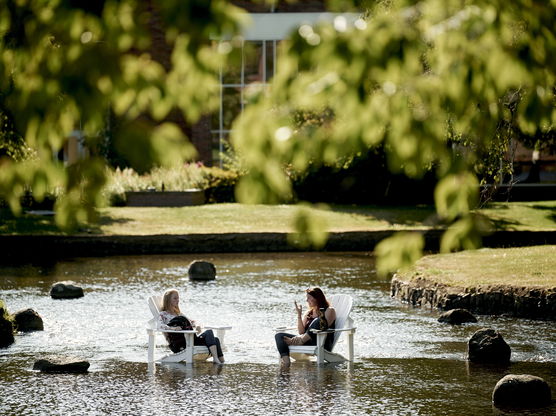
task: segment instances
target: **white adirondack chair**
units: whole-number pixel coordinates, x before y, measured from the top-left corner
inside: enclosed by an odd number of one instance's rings
[[[209,356],[209,352],[207,346],[194,346],[194,340],[195,330],[184,330],[178,331],[168,330],[160,328],[160,321],[159,316],[162,305],[162,296],[149,296],[148,301],[149,309],[154,317],[148,321],[146,330],[148,334],[148,363],[155,363],[156,333],[183,333],[186,339],[186,343],[187,347],[182,351],[163,356],[156,361],[164,363],[175,363],[184,361],[189,364],[196,360],[206,360]],[[221,327],[205,326],[204,329],[212,329],[220,341],[222,349],[224,349],[224,338],[226,330],[232,329],[230,326]]]
[[[345,332],[347,336],[347,349],[348,361],[353,362],[354,354],[353,350],[354,338],[356,327],[353,326],[353,321],[349,315],[352,309],[353,301],[351,296],[342,294],[338,294],[328,298],[331,305],[336,311],[335,329],[319,331],[321,330],[312,329],[313,332],[317,334],[317,345],[310,345],[290,346],[289,349],[291,357],[296,360],[308,360],[316,356],[317,363],[321,365],[325,361],[333,363],[346,361],[346,358],[339,354],[331,351],[327,351],[324,347],[327,335],[334,332],[334,339],[331,349],[332,350],[338,341],[341,334]],[[286,330],[298,329],[296,328],[276,328],[275,332],[283,332]]]

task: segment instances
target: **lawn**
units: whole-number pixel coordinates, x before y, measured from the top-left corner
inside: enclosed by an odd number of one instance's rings
[[[503,285],[556,288],[556,246],[552,245],[526,247],[470,250],[456,253],[431,255],[423,257],[409,270],[398,274],[402,280],[409,280],[420,277],[453,286],[468,287],[474,287],[492,285]]]
[[[293,220],[298,207],[293,205],[275,205],[208,204],[206,205],[176,208],[120,207],[103,208],[99,210],[100,220],[97,224],[92,224],[82,227],[78,232],[107,235],[193,234],[208,233],[277,232],[293,232]],[[433,207],[425,206],[410,207],[406,206],[389,207],[383,206],[315,206],[306,208],[310,216],[319,217],[330,232],[424,229],[438,227]],[[556,201],[537,201],[535,202],[495,203],[477,212],[491,221],[493,230],[556,230]],[[0,212],[0,234],[58,234],[52,216],[35,215],[27,213],[16,219],[5,212]]]
[[[293,232],[293,220],[298,209],[296,205],[274,205],[208,204],[207,205],[175,208],[139,207],[114,207],[99,209],[100,219],[99,224],[91,224],[82,228],[80,232],[107,235],[193,234],[206,233],[280,232]],[[434,212],[431,207],[361,207],[339,206],[328,207],[305,207],[310,216],[318,216],[330,231],[338,231],[425,229],[429,228]],[[18,218],[5,217],[0,223],[0,234],[20,234],[32,233],[47,234],[58,233],[53,223],[53,217],[26,214]]]
[[[492,203],[477,212],[489,218],[495,230],[556,230],[556,201],[534,201],[530,202],[514,202],[508,203],[504,202]]]

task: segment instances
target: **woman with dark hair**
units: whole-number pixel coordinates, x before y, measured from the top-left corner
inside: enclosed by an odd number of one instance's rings
[[[196,325],[195,321],[191,321],[182,314],[179,307],[179,292],[175,289],[170,289],[164,293],[162,309],[159,318],[161,322],[160,328],[174,330],[189,330],[196,329],[200,334],[195,334],[194,341],[194,345],[202,345],[207,346],[215,364],[223,364],[224,358],[219,339],[213,335],[213,331],[209,329],[201,333],[201,327]],[[187,348],[184,334],[176,333],[164,333],[170,348],[175,353]]]
[[[316,345],[316,335],[310,329],[324,330],[322,329],[335,329],[336,312],[328,301],[320,288],[316,287],[306,290],[306,298],[308,309],[304,315],[302,312],[302,306],[294,302],[297,315],[297,327],[299,335],[281,332],[276,334],[275,337],[277,348],[280,354],[282,366],[290,366],[289,345]],[[325,342],[325,349],[330,350],[333,340],[334,334],[329,333]]]

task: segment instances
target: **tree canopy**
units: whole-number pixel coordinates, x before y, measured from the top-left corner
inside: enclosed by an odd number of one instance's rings
[[[491,144],[505,125],[534,140],[554,140],[555,104],[556,37],[554,27],[556,0],[449,0],[395,1],[378,2],[353,22],[339,16],[332,24],[304,25],[282,44],[272,85],[249,96],[250,103],[234,125],[232,142],[249,172],[238,185],[237,194],[241,202],[277,202],[291,197],[288,168],[302,172],[311,164],[331,163],[381,144],[387,151],[390,170],[417,177],[434,167],[439,179],[435,194],[437,213],[451,225],[442,239],[442,250],[476,247],[480,241],[478,220],[470,213],[477,203],[478,181],[473,169],[478,149]],[[195,154],[181,130],[166,117],[177,109],[190,123],[215,107],[219,68],[234,45],[226,40],[215,46],[208,40],[239,33],[245,14],[225,0],[167,0],[163,1],[111,0],[90,3],[73,0],[7,0],[0,3],[0,118],[19,135],[0,135],[0,140],[22,141],[32,157],[3,157],[0,161],[0,196],[6,199],[14,212],[19,212],[19,199],[27,188],[39,199],[50,186],[62,189],[55,211],[61,227],[92,219],[104,181],[104,160],[93,156],[67,169],[53,157],[61,148],[69,132],[79,126],[91,141],[103,135],[109,111],[122,119],[115,141],[134,163],[172,164]],[[381,256],[380,270],[384,272],[419,257],[424,242],[420,234],[386,240],[376,249]],[[159,21],[172,58],[167,66],[152,58],[153,21]],[[318,224],[301,214],[298,227],[320,237]],[[299,123],[299,113],[324,114],[318,123]],[[330,2],[343,10],[362,2],[348,0]],[[452,149],[464,141],[467,150],[458,154]]]
[[[57,188],[61,192],[56,204],[56,217],[58,225],[66,227],[91,220],[98,204],[105,175],[105,161],[93,156],[67,168],[55,158],[72,130],[83,130],[88,145],[103,136],[109,113],[113,112],[120,120],[114,142],[135,166],[173,164],[192,157],[195,151],[180,128],[166,117],[173,111],[179,111],[188,122],[195,122],[202,113],[211,110],[215,106],[218,87],[218,71],[225,55],[211,45],[210,38],[238,32],[243,16],[237,8],[224,1],[165,1],[107,0],[96,2],[69,0],[8,0],[0,2],[0,113],[3,130],[15,131],[32,151],[33,158],[4,157],[0,161],[0,196],[6,199],[14,212],[20,212],[19,199],[26,190],[31,190],[35,198],[42,198],[47,189]],[[157,26],[162,29],[163,43],[170,51],[170,63],[166,66],[152,58],[153,49],[162,45],[153,45],[153,29]],[[4,142],[13,135],[5,134],[0,137]]]
[[[556,126],[555,83],[556,57],[551,52],[556,46],[554,23],[556,2],[518,0],[514,2],[494,1],[425,0],[420,2],[402,1],[379,3],[351,25],[344,17],[337,17],[332,25],[303,26],[282,46],[275,78],[268,90],[252,98],[253,102],[238,120],[233,133],[233,142],[245,158],[249,175],[240,182],[237,192],[242,200],[252,202],[275,202],[291,193],[291,185],[283,165],[302,172],[313,163],[328,163],[380,144],[387,150],[390,170],[417,177],[433,166],[439,179],[435,192],[437,214],[451,225],[442,237],[441,250],[446,251],[477,247],[480,243],[480,220],[470,212],[477,204],[479,184],[473,169],[477,149],[489,145],[497,136],[502,121],[530,136],[548,139]],[[409,263],[420,256],[424,241],[421,235],[408,235],[383,241],[377,249],[379,271],[385,272]],[[321,123],[295,124],[295,115],[301,111],[333,114]],[[453,150],[455,138],[464,139],[468,148],[458,156]]]

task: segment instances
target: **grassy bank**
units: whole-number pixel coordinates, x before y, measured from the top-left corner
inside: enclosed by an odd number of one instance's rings
[[[85,227],[89,233],[108,235],[192,234],[211,233],[274,232],[293,232],[293,220],[299,207],[292,205],[276,205],[206,204],[208,205],[175,208],[129,207],[112,207],[99,210],[100,220],[98,224],[92,224]],[[429,229],[429,222],[434,213],[432,207],[349,207],[337,206],[328,208],[320,207],[304,207],[310,216],[319,218],[329,231],[345,231],[402,229]],[[6,219],[0,223],[0,234],[27,233],[49,234],[58,233],[53,222],[53,218],[28,214],[18,218]]]
[[[534,201],[530,202],[514,202],[508,203],[504,202],[492,203],[477,212],[489,219],[492,225],[494,230],[556,230],[556,201]]]
[[[289,232],[293,230],[292,223],[297,207],[290,205],[269,206],[265,205],[209,204],[200,206],[173,208],[152,208],[112,207],[99,210],[100,220],[98,224],[89,225],[82,230],[90,233],[108,235],[189,234],[239,232]],[[316,207],[307,208],[310,215],[321,218],[328,230],[338,232],[347,231],[426,229],[435,226],[433,207],[423,207],[333,206],[328,208]],[[556,230],[556,200],[543,202],[513,203],[497,203],[478,211],[492,222],[493,229],[540,230]],[[54,224],[52,217],[27,214],[15,219],[5,214],[0,224],[0,234],[54,234],[59,233]]]
[[[206,204],[208,205],[174,208],[154,208],[112,207],[99,210],[100,223],[84,226],[79,232],[107,235],[193,234],[206,233],[271,232],[289,232],[293,230],[292,222],[298,207],[291,205],[276,205]],[[315,206],[307,209],[310,216],[320,218],[330,232],[426,229],[437,226],[433,207],[331,206],[327,208]],[[496,203],[477,211],[491,221],[493,230],[556,230],[556,201],[539,201],[522,203]],[[5,212],[0,214],[0,234],[60,234],[54,224],[53,217],[28,214],[15,218]]]
[[[490,249],[486,248],[455,253],[431,255],[421,258],[410,270],[397,274],[400,279],[409,281],[419,277],[440,283],[467,288],[482,286],[505,285],[520,287],[533,287],[556,288],[556,246],[551,245],[500,249]]]

